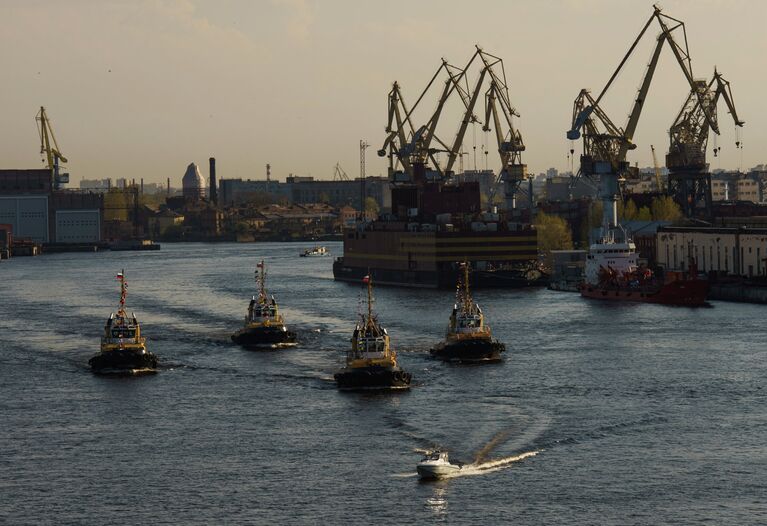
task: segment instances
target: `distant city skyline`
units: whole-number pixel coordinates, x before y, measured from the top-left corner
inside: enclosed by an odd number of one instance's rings
[[[266,163],[272,164],[272,178],[284,180],[290,173],[331,180],[337,162],[351,178],[359,175],[359,139],[368,141],[367,175],[386,175],[386,160],[375,155],[384,140],[387,115],[386,96],[394,80],[399,82],[408,103],[414,102],[444,57],[455,65],[464,65],[478,44],[504,61],[512,102],[521,116],[515,123],[528,146],[522,157],[534,175],[553,167],[563,173],[570,169],[565,131],[569,128],[573,101],[582,87],[599,92],[652,12],[652,1],[567,0],[547,2],[482,1],[470,4],[448,1],[365,3],[361,2],[284,0],[203,2],[190,0],[69,2],[7,0],[0,5],[0,45],[11,52],[0,54],[0,65],[5,74],[3,117],[0,129],[0,168],[36,168],[42,166],[34,117],[41,105],[46,106],[75,188],[81,179],[126,178],[179,186],[187,164],[196,162],[207,180],[207,157],[217,157],[219,178],[265,179]],[[767,49],[761,26],[767,12],[763,1],[663,1],[664,12],[685,22],[695,76],[710,78],[715,65],[731,83],[738,114],[745,122],[742,151],[735,148],[736,134],[724,104],[719,105],[721,155],[708,154],[711,169],[747,169],[767,162],[761,148],[767,141],[767,121],[761,96],[766,74],[755,62]],[[667,132],[689,90],[669,49],[664,50],[629,159],[632,165],[652,166],[651,144],[655,145],[661,166],[668,143]],[[623,126],[657,31],[652,28],[603,103],[615,123]],[[477,126],[467,132],[463,150],[478,150],[476,169],[498,169],[492,137]],[[432,91],[416,118],[425,121],[437,102]],[[447,112],[443,119],[447,130],[458,125],[458,114]],[[466,168],[474,168],[474,155],[466,155]],[[576,170],[580,143],[574,145]],[[484,113],[481,101],[475,113]]]

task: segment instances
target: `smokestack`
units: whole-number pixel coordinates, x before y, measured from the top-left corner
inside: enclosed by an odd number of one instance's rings
[[[144,181],[142,177],[140,180],[140,192],[143,196],[144,190]]]
[[[168,176],[167,181],[167,187],[166,191],[167,197],[170,197],[170,179]]]
[[[269,191],[270,182],[271,166],[267,162],[266,167],[266,190],[267,194]]]
[[[210,201],[215,205],[217,205],[217,190],[216,167],[216,161],[214,157],[209,157],[209,166],[210,188],[209,193]]]

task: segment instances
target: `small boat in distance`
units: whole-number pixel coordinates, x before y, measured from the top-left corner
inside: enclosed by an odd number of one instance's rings
[[[460,274],[456,293],[456,301],[450,318],[445,340],[436,345],[430,352],[435,357],[443,360],[464,363],[496,362],[501,360],[501,353],[505,351],[505,345],[493,339],[490,327],[485,324],[484,315],[478,304],[472,298],[469,286],[469,263],[464,261],[461,265],[462,274]]]
[[[372,279],[368,275],[362,280],[367,286],[367,295],[368,307],[366,315],[361,315],[361,320],[356,324],[351,340],[351,347],[347,354],[345,367],[333,376],[339,388],[349,390],[386,389],[408,389],[411,381],[411,374],[401,369],[397,362],[396,352],[390,348],[390,339],[387,331],[378,322],[372,311]]]
[[[302,254],[301,252],[300,257],[319,257],[331,255],[324,246],[316,246],[310,249],[306,249]]]
[[[287,347],[296,345],[296,337],[295,333],[288,331],[273,294],[270,298],[265,290],[266,268],[263,260],[257,264],[255,276],[258,289],[258,296],[252,296],[245,319],[244,327],[230,337],[236,343],[246,347]]]
[[[147,351],[145,338],[141,335],[141,327],[135,315],[128,316],[125,307],[127,292],[127,282],[123,271],[117,274],[117,278],[121,286],[121,293],[119,306],[117,312],[111,314],[106,323],[101,343],[100,353],[90,359],[89,363],[94,373],[101,374],[136,375],[157,372],[157,360],[154,354]]]
[[[448,456],[448,452],[443,450],[436,450],[427,453],[420,462],[416,466],[420,478],[425,479],[438,479],[453,476],[463,469],[463,464],[459,463],[450,463]]]

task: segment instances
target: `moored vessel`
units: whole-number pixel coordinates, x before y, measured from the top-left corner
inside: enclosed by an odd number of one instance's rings
[[[434,450],[436,451],[427,452],[420,462],[416,466],[417,471],[421,479],[435,479],[446,478],[458,474],[463,468],[463,463],[450,463],[448,452],[443,450]]]
[[[258,295],[252,297],[248,307],[248,311],[243,328],[239,330],[231,337],[234,342],[246,347],[288,347],[296,344],[296,335],[287,329],[274,296],[269,296],[265,290],[266,270],[265,262],[261,260],[257,265],[255,276],[258,289]]]
[[[607,300],[655,303],[668,305],[689,306],[705,306],[709,288],[709,281],[699,278],[695,261],[691,259],[688,272],[666,272],[662,278],[654,274],[651,269],[638,264],[635,244],[622,229],[617,230],[622,239],[616,238],[616,229],[603,229],[603,235],[598,241],[590,246],[585,268],[585,279],[580,289],[582,297]]]
[[[117,274],[117,278],[121,286],[121,293],[119,306],[116,313],[112,313],[105,324],[104,333],[101,342],[100,353],[90,359],[89,363],[94,373],[103,374],[136,375],[157,372],[157,360],[154,354],[147,351],[145,338],[141,335],[141,328],[135,314],[128,315],[125,309],[125,304],[127,293],[127,282],[123,271]]]
[[[455,304],[451,314],[445,339],[430,351],[433,356],[442,360],[466,363],[494,362],[501,360],[501,353],[505,351],[505,344],[493,339],[491,329],[485,322],[484,315],[480,307],[472,298],[469,283],[469,265],[467,261],[461,264],[462,274],[458,281]]]
[[[363,280],[367,286],[367,297],[368,307],[366,315],[362,315],[353,332],[350,349],[347,354],[345,367],[334,375],[335,381],[340,389],[354,390],[377,389],[408,389],[411,381],[411,374],[405,371],[398,365],[396,353],[391,347],[389,334],[379,323],[372,310],[372,279],[367,275]]]

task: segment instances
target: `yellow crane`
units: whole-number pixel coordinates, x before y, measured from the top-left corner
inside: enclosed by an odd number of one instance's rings
[[[40,154],[45,154],[45,160],[47,160],[47,167],[51,172],[54,188],[58,189],[61,182],[68,182],[68,174],[59,174],[59,163],[68,163],[67,158],[62,155],[56,140],[50,120],[47,115],[45,108],[42,105],[35,119],[38,124],[38,128],[41,144]]]
[[[657,187],[659,192],[663,193],[665,190],[664,186],[662,182],[662,177],[655,150],[654,145],[651,145],[655,177]]]

